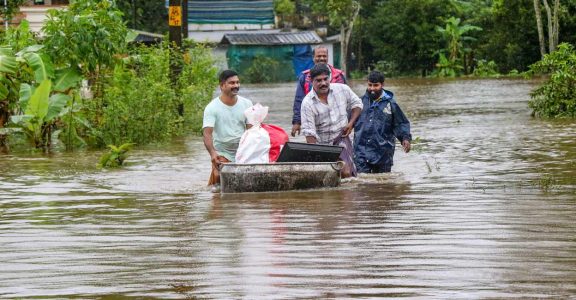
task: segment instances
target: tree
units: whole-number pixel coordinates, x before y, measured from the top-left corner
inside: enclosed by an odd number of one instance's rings
[[[546,53],[546,49],[541,10],[541,5],[543,5],[545,9],[547,18],[548,50],[548,53],[552,53],[556,49],[559,42],[559,24],[560,4],[560,0],[554,0],[553,7],[551,8],[547,0],[534,0],[534,8],[536,19],[539,39],[540,51],[542,59]]]
[[[404,74],[411,74],[418,71],[423,76],[428,75],[433,69],[437,61],[437,50],[443,48],[441,36],[435,29],[446,24],[442,21],[454,15],[458,15],[457,7],[453,1],[449,0],[389,0],[372,7],[374,14],[365,21],[366,43],[372,45],[373,65],[380,61],[384,61],[389,64],[397,66],[397,72]]]
[[[361,7],[359,1],[355,0],[316,0],[311,3],[313,11],[320,13],[328,13],[330,25],[338,27],[340,31],[341,53],[341,68],[346,75],[347,70],[347,62],[348,50],[352,32],[353,31],[354,23],[359,13]]]
[[[467,24],[461,25],[461,21],[460,18],[450,17],[446,22],[446,24],[444,28],[438,26],[436,29],[443,37],[447,43],[448,60],[452,66],[458,66],[458,69],[464,69],[466,73],[465,57],[465,53],[470,51],[470,49],[465,47],[464,42],[475,40],[475,39],[465,34],[471,31],[479,31],[483,29],[479,27]]]
[[[114,65],[116,55],[123,53],[126,46],[127,29],[122,18],[122,14],[117,8],[113,0],[79,0],[74,2],[65,10],[48,10],[48,18],[42,30],[45,36],[45,49],[53,60],[56,66],[79,66],[84,74],[92,83],[97,82],[103,70]]]
[[[520,72],[526,71],[529,66],[540,59],[539,47],[537,29],[535,25],[535,15],[534,11],[533,0],[494,0],[491,7],[491,13],[476,23],[485,30],[478,36],[476,56],[487,61],[494,61],[498,67],[499,73],[506,73],[516,70]]]

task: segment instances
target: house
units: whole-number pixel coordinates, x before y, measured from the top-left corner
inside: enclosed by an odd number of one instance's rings
[[[315,31],[301,31],[299,32],[288,32],[266,33],[257,32],[245,33],[228,33],[224,34],[219,46],[221,53],[225,53],[225,58],[227,62],[227,67],[237,71],[241,74],[245,73],[253,64],[256,58],[260,56],[273,59],[279,64],[275,71],[275,78],[280,81],[294,81],[301,72],[313,66],[312,55],[312,48],[321,45],[327,47],[330,53],[334,53],[332,43],[326,43]],[[332,64],[334,55],[329,55],[329,63]]]
[[[199,42],[206,42],[216,44],[220,42],[226,33],[247,33],[256,31],[259,33],[271,33],[280,32],[280,29],[275,28],[275,21],[273,0],[188,0],[187,20],[188,22],[188,38],[192,39]]]
[[[330,63],[338,62],[339,52],[335,52],[335,44],[340,42],[336,40],[325,40],[327,23],[326,16],[314,16],[308,11],[301,10],[301,6],[297,7],[299,18],[287,20],[281,16],[275,16],[273,0],[188,0],[187,20],[188,24],[188,38],[198,42],[206,42],[217,46],[213,52],[217,59],[219,69],[229,68],[234,69],[242,74],[249,68],[258,56],[271,58],[279,63],[280,67],[276,75],[280,81],[295,80],[300,72],[311,67],[312,63],[312,48],[321,44],[328,48],[330,55]],[[305,31],[299,31],[291,26],[301,29],[305,28]]]

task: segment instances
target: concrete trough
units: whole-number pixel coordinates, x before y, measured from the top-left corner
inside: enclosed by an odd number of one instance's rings
[[[233,163],[223,164],[220,171],[221,183],[221,193],[263,192],[296,190],[330,187],[336,187],[340,185],[340,170],[342,167],[342,162],[297,162],[293,163],[250,164],[235,164]]]

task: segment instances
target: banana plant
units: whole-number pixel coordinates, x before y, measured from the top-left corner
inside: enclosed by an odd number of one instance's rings
[[[11,116],[11,120],[16,126],[21,128],[36,148],[50,149],[51,144],[51,139],[55,126],[56,121],[61,119],[63,123],[71,127],[72,119],[77,120],[74,116],[74,104],[77,92],[73,87],[77,86],[79,82],[82,78],[77,71],[69,69],[57,71],[58,76],[54,83],[49,79],[45,79],[36,87],[26,84],[21,84],[19,104],[20,108],[24,111],[24,114]],[[67,114],[68,118],[63,117]]]
[[[16,125],[19,126],[35,146],[37,148],[49,149],[51,142],[51,135],[53,122],[63,109],[71,96],[59,93],[50,95],[52,84],[51,80],[45,79],[34,90],[30,95],[29,99],[24,99],[27,96],[26,92],[21,102],[26,102],[26,107],[23,115],[16,115],[11,117],[11,121]]]

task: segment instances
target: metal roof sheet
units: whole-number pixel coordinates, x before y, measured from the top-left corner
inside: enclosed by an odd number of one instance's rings
[[[228,33],[224,35],[221,42],[222,44],[241,45],[282,45],[305,44],[318,44],[323,42],[321,38],[313,31],[305,31],[301,32],[290,32],[268,33]]]

